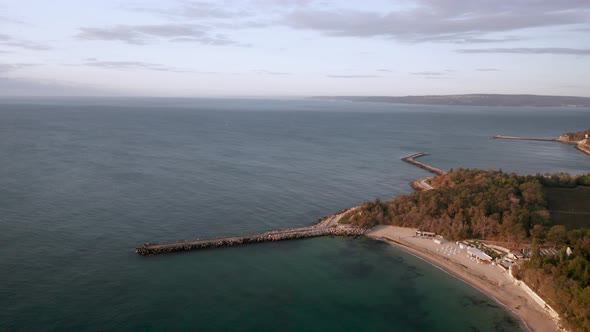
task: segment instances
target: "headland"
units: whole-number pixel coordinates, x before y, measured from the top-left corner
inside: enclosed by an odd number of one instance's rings
[[[362,207],[356,206],[322,218],[318,223],[310,226],[292,229],[278,230],[255,234],[183,241],[155,244],[147,243],[135,249],[139,255],[151,255],[209,248],[238,246],[244,244],[328,236],[365,236],[378,240],[384,241],[420,258],[469,284],[500,303],[521,319],[525,328],[531,332],[552,331],[563,331],[559,323],[559,315],[524,283],[513,277],[511,268],[494,263],[481,261],[481,258],[475,257],[467,245],[446,241],[433,233],[419,231],[413,228],[381,225],[368,230],[362,227],[352,226],[342,219]],[[402,158],[402,160],[439,176],[444,176],[448,172],[414,160],[427,154],[420,152]],[[431,178],[422,178],[411,183],[414,188],[422,191],[435,189],[426,181]]]

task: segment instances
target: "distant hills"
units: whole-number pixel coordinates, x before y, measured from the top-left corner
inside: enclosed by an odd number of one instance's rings
[[[407,96],[396,97],[386,96],[320,96],[312,97],[313,99],[334,100],[341,100],[359,102],[373,102],[388,103],[411,104],[436,105],[473,106],[494,106],[517,107],[527,106],[532,107],[590,107],[590,98],[586,97],[562,96],[528,95],[496,94],[463,94],[459,95],[441,95]]]

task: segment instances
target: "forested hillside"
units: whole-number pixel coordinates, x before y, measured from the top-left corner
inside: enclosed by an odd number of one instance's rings
[[[400,196],[389,202],[374,201],[363,204],[361,210],[348,217],[351,223],[367,227],[379,224],[389,224],[407,227],[413,227],[435,232],[453,240],[469,238],[478,238],[518,242],[525,241],[535,225],[543,226],[549,222],[549,216],[540,181],[534,177],[526,177],[495,171],[488,171],[459,169],[437,179],[438,186],[437,190],[424,191]]]

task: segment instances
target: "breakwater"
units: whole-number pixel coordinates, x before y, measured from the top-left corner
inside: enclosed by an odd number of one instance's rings
[[[576,149],[586,154],[590,155],[590,147],[588,147],[584,144],[585,140],[579,141],[570,141],[562,136],[559,138],[539,138],[525,137],[511,136],[497,135],[492,137],[492,139],[496,139],[519,140],[539,141],[550,142],[555,142],[567,144],[571,144],[575,145]]]
[[[537,138],[529,137],[509,136],[501,135],[497,135],[492,137],[494,139],[501,139],[516,140],[520,140],[539,141],[558,142],[563,142],[558,139],[554,138]]]
[[[358,208],[358,206],[343,210],[319,220],[317,224],[305,227],[281,230],[277,230],[254,234],[235,236],[218,237],[206,239],[184,240],[174,242],[162,243],[147,243],[135,249],[136,253],[140,255],[152,255],[184,251],[189,251],[209,248],[230,247],[254,243],[281,241],[326,236],[359,236],[364,235],[366,229],[358,227],[343,225],[339,225],[338,222],[343,215]],[[414,159],[426,155],[426,153],[421,152],[402,158],[402,160],[416,166],[438,175],[443,175],[447,173],[442,170],[417,161]],[[434,189],[426,182],[427,178],[416,180],[416,190],[429,190]]]
[[[423,152],[420,152],[401,158],[402,161],[406,162],[423,169],[440,176],[446,174],[447,172],[435,167],[416,161],[415,159],[423,156],[428,154]]]
[[[156,243],[158,244],[147,243],[140,247],[136,248],[136,253],[142,255],[152,255],[184,251],[189,251],[201,249],[223,247],[231,247],[246,244],[289,240],[327,236],[363,236],[366,230],[358,227],[338,225],[337,223],[344,214],[357,208],[354,208],[343,210],[337,214],[328,216],[322,219],[317,224],[305,227],[290,229],[269,231],[263,233],[235,236],[220,237],[205,239],[188,240],[166,243]]]

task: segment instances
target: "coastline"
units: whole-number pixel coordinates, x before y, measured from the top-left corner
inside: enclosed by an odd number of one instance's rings
[[[559,331],[560,327],[556,321],[531,298],[520,286],[516,285],[506,272],[497,266],[476,263],[469,260],[464,253],[460,252],[456,254],[442,254],[443,248],[456,246],[454,243],[436,244],[432,240],[413,237],[416,229],[391,226],[378,226],[365,235],[376,240],[384,241],[422,259],[465,282],[493,299],[508,309],[521,320],[527,329],[532,332]]]
[[[590,155],[590,148],[582,144],[578,144],[576,145],[576,149],[577,149],[582,152],[588,155]]]

